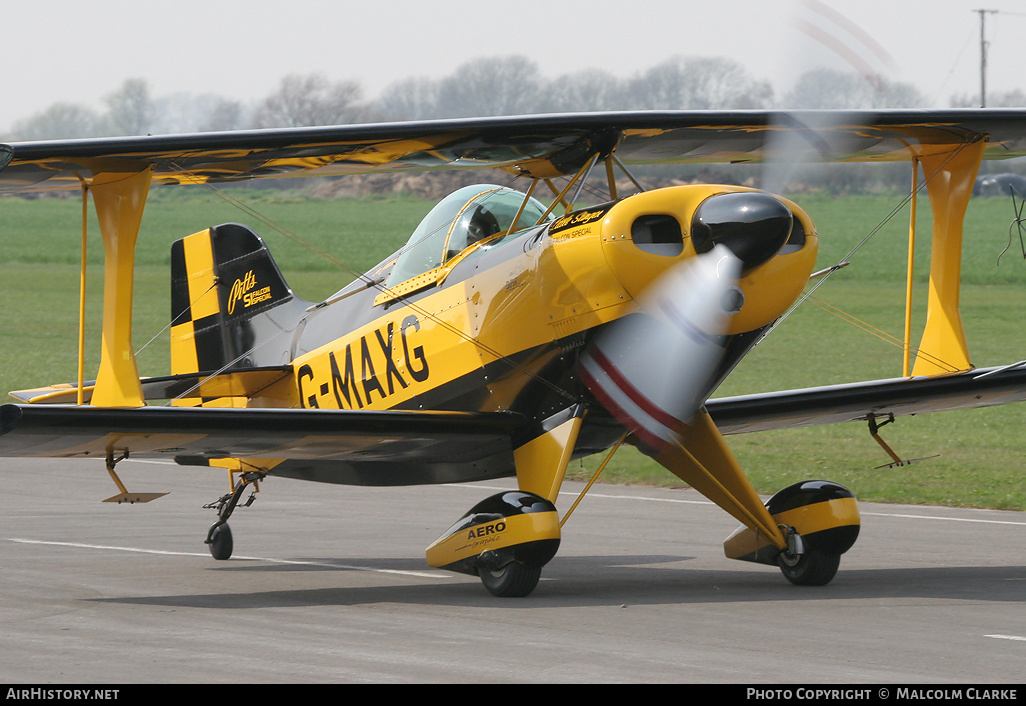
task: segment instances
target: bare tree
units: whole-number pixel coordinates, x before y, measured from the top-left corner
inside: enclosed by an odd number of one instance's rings
[[[510,115],[534,112],[542,95],[543,85],[537,66],[527,58],[522,56],[481,58],[466,63],[440,82],[438,92],[438,117],[456,117]]]
[[[241,103],[229,100],[213,94],[196,94],[185,92],[180,92],[171,95],[159,97],[153,100],[155,118],[152,125],[152,133],[157,134],[169,134],[238,129],[244,127]]]
[[[130,78],[125,81],[118,90],[105,96],[102,100],[108,109],[105,119],[106,125],[104,132],[115,135],[142,135],[151,131],[154,114],[154,109],[147,82],[139,78]]]
[[[14,124],[11,136],[5,139],[13,140],[42,140],[92,137],[98,135],[99,117],[91,108],[71,103],[55,103],[46,109]]]
[[[266,97],[257,109],[252,126],[261,128],[282,127],[293,127],[343,124],[360,120],[364,109],[359,102],[362,98],[362,89],[356,81],[331,82],[321,74],[298,75],[293,74],[284,77],[276,90]]]
[[[987,107],[1026,107],[1026,93],[1020,89],[1013,90],[994,94],[988,92],[987,103]],[[977,107],[981,104],[979,93],[975,94],[961,94],[950,97],[950,106],[954,108]]]
[[[243,104],[239,102],[219,97],[212,105],[205,118],[198,126],[198,130],[203,132],[216,131],[224,131],[240,129],[244,126],[245,121]]]
[[[924,97],[910,84],[893,82],[879,76],[865,76],[856,72],[846,72],[822,68],[808,71],[801,75],[792,90],[784,97],[783,108],[822,109],[918,108],[925,104]]]
[[[546,86],[543,99],[538,108],[543,112],[566,112],[619,110],[629,108],[631,104],[626,95],[624,82],[607,71],[596,69],[586,69],[581,71],[561,76],[549,82]]]
[[[402,80],[392,84],[385,89],[374,106],[378,116],[385,120],[421,120],[439,117],[439,82],[425,77],[417,77]]]
[[[773,96],[772,87],[768,82],[754,78],[739,64],[729,59],[678,56],[651,68],[629,83],[627,90],[627,99],[631,109],[671,110],[678,109],[753,109],[770,107]]]

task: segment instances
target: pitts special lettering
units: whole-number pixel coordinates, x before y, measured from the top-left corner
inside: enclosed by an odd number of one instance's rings
[[[361,409],[376,402],[376,394],[382,401],[411,384],[397,364],[395,353],[395,328],[393,322],[388,322],[386,326],[345,345],[344,349],[329,352],[327,356],[330,369],[330,380],[316,384],[312,367],[307,363],[298,370],[298,383],[301,403],[308,408],[321,408],[318,398],[331,395],[339,409]],[[407,337],[407,329],[420,330],[419,320],[411,315],[404,320],[399,330],[399,335],[406,375],[415,382],[425,382],[429,375],[428,363],[422,346],[411,347]],[[312,383],[311,388],[319,391],[310,394],[304,387],[304,379]]]
[[[244,302],[244,307],[248,307],[271,298],[271,289],[269,285],[258,290],[253,291],[257,284],[256,277],[251,269],[242,279],[236,279],[233,284],[229,297],[227,308],[229,315],[234,313],[236,303],[241,300]]]
[[[577,226],[590,224],[604,216],[608,212],[610,207],[607,206],[596,209],[573,212],[555,220],[550,227],[549,233],[552,234]]]

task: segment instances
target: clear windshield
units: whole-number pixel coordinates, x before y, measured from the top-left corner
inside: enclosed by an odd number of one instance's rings
[[[437,204],[425,217],[413,233],[389,276],[386,285],[390,287],[438,267],[468,247],[495,234],[508,232],[526,198],[525,194],[508,188],[492,185],[472,185],[454,192]],[[544,215],[545,207],[532,197],[527,203],[516,225],[517,229],[532,226]]]

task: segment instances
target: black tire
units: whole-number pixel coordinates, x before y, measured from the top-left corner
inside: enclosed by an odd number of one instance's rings
[[[209,545],[210,552],[214,559],[219,560],[226,560],[231,557],[233,550],[233,538],[230,528],[226,523],[214,528]]]
[[[498,570],[492,571],[481,568],[478,573],[482,582],[489,592],[498,597],[523,597],[529,595],[539,582],[542,566],[530,566],[515,561]]]
[[[828,584],[834,577],[838,571],[841,555],[821,550],[811,549],[800,556],[796,562],[789,561],[786,553],[781,553],[778,557],[778,564],[785,577],[793,584],[804,586],[820,586]]]

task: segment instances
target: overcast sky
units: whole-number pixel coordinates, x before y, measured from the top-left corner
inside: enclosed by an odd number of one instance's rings
[[[811,9],[805,1],[721,0],[392,0],[388,2],[337,0],[36,0],[3,4],[3,61],[0,65],[0,132],[57,102],[81,103],[99,109],[101,97],[117,89],[126,78],[145,78],[155,98],[179,92],[211,93],[246,102],[264,97],[285,74],[321,72],[333,80],[358,80],[370,99],[395,80],[418,76],[440,78],[475,57],[521,55],[531,57],[547,79],[587,68],[600,68],[626,78],[675,55],[729,57],[741,63],[756,77],[768,79],[781,94],[804,67],[825,62],[851,70],[854,63],[837,58],[845,52],[890,79],[914,84],[937,107],[947,107],[950,95],[978,93],[980,81],[980,8],[1000,11],[985,17],[989,48],[987,94],[1026,88],[1026,8],[1020,0],[821,0],[851,21],[848,26]],[[832,50],[794,29],[796,16],[812,22],[829,40]],[[868,37],[883,47],[893,64],[876,54]]]

